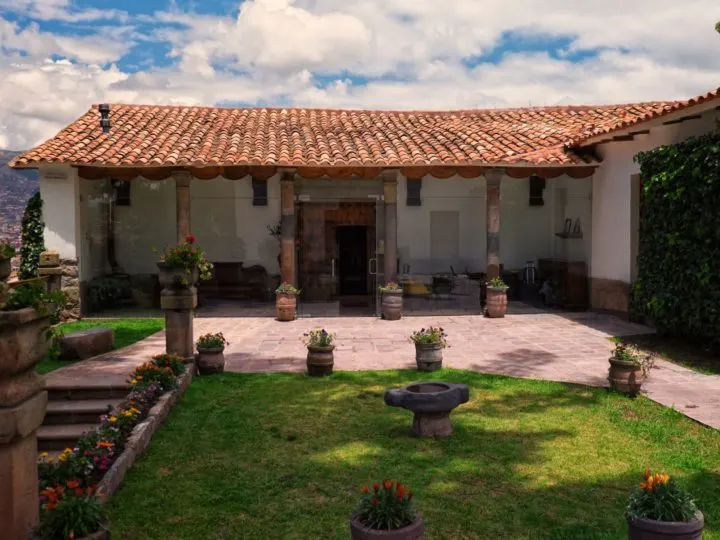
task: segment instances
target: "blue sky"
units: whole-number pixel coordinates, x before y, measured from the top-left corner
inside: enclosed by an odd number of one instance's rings
[[[546,0],[293,0],[138,1],[0,0],[0,148],[25,148],[47,138],[97,101],[122,102],[423,109],[602,103],[689,97],[720,86],[720,38],[712,28],[720,16],[718,0],[634,0],[605,0],[599,3]]]

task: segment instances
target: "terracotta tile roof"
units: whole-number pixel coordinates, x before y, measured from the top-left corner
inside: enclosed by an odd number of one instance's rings
[[[581,165],[593,163],[592,159],[571,148],[600,133],[608,133],[718,96],[720,90],[685,102],[658,102],[597,106],[577,106],[445,111],[392,111],[283,108],[233,108],[112,104],[110,116],[112,126],[109,134],[103,134],[99,123],[100,115],[95,106],[51,139],[14,159],[10,165],[16,167],[35,167],[43,163],[66,163],[74,165],[143,167],[164,166],[226,166],[259,165],[325,167],[530,164],[537,165]]]

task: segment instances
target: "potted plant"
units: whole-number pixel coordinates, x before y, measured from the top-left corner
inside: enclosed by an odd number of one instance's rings
[[[229,343],[222,333],[208,333],[199,337],[196,343],[198,353],[197,366],[201,375],[207,374],[220,373],[224,371],[225,362],[224,355],[224,349]]]
[[[0,242],[0,281],[7,279],[11,273],[11,259],[15,256],[16,252],[15,248],[8,243],[4,242]]]
[[[379,538],[390,540],[418,540],[424,538],[424,522],[422,514],[415,511],[412,504],[413,494],[406,486],[399,482],[385,481],[373,484],[372,489],[367,486],[361,488],[362,498],[349,523],[352,540],[367,540]]]
[[[103,507],[94,495],[91,488],[82,489],[80,480],[72,479],[61,485],[46,488],[41,491],[41,516],[36,538],[44,540],[51,540],[71,538],[78,540],[105,540],[110,538],[108,518]]]
[[[628,524],[628,539],[633,540],[700,540],[704,526],[704,517],[688,493],[683,490],[668,474],[659,473],[653,474],[647,468],[644,473],[644,479],[630,497],[626,512],[626,516]]]
[[[417,368],[421,371],[434,371],[442,368],[442,349],[447,346],[447,336],[442,327],[431,327],[413,332],[410,337],[411,341],[415,343]]]
[[[276,297],[276,316],[278,321],[293,321],[296,317],[297,297],[301,291],[287,281],[280,284],[275,291]]]
[[[643,353],[634,346],[625,344],[618,342],[609,360],[610,366],[608,379],[612,388],[631,396],[636,396],[639,392],[642,384],[654,362],[655,355],[652,353]]]
[[[307,367],[308,375],[313,376],[324,376],[332,373],[334,364],[334,335],[328,332],[324,329],[316,329],[304,334],[308,351],[307,356]]]
[[[381,294],[381,298],[382,318],[386,320],[398,320],[402,318],[403,300],[403,289],[394,281],[390,281],[385,285],[378,288]]]
[[[486,285],[486,316],[490,318],[504,318],[507,311],[507,295],[508,285],[499,277],[494,277]]]
[[[199,279],[206,281],[211,279],[213,266],[206,257],[202,249],[195,245],[196,238],[192,235],[188,235],[183,243],[164,250],[157,265],[159,269],[159,279],[161,286],[167,289],[184,289],[195,285]]]

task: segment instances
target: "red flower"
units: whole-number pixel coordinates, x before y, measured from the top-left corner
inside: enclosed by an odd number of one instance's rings
[[[380,486],[378,483],[374,483],[373,485],[373,489],[376,494],[379,490]]]
[[[390,480],[384,480],[383,482],[383,486],[387,492],[388,491],[391,490],[393,486],[393,482]]]
[[[190,244],[192,244],[194,243],[196,239],[194,235],[191,234],[186,237],[186,242]]]
[[[369,489],[367,485],[363,485],[361,488],[361,492],[365,494],[369,493]]]

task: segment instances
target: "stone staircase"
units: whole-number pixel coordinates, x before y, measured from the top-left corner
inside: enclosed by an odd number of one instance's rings
[[[79,384],[55,383],[49,383],[47,388],[48,394],[48,403],[47,412],[42,425],[37,431],[38,447],[38,452],[46,452],[54,454],[66,448],[73,448],[80,437],[85,433],[99,424],[99,418],[109,410],[119,404],[130,391],[130,385],[117,385],[93,384],[89,382],[77,383]]]

